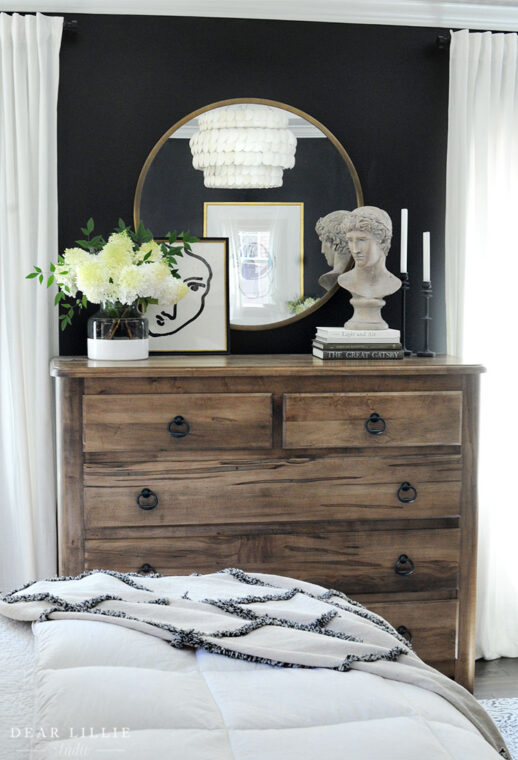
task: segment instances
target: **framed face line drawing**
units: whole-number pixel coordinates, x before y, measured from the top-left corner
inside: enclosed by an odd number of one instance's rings
[[[150,352],[165,354],[179,353],[183,354],[198,353],[229,353],[229,298],[228,275],[228,239],[212,237],[199,239],[191,244],[191,252],[186,251],[176,259],[176,265],[181,278],[189,288],[188,294],[176,304],[169,307],[164,305],[150,306],[146,312],[149,325]]]

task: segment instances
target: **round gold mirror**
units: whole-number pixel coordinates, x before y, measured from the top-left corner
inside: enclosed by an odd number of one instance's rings
[[[225,237],[229,239],[229,284],[230,324],[233,329],[264,330],[289,324],[314,311],[326,302],[337,289],[336,283],[328,289],[318,282],[329,269],[329,254],[315,230],[316,221],[338,209],[351,209],[363,205],[362,191],[356,170],[345,148],[327,128],[308,114],[283,103],[262,99],[244,98],[216,102],[191,113],[172,126],[158,141],[146,160],[138,181],[134,204],[135,225],[141,220],[158,238],[171,230],[187,230],[199,237]]]

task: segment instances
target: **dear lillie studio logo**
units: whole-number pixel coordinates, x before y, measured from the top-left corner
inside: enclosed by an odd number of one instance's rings
[[[32,745],[41,742],[44,746],[48,741],[50,745],[39,747],[32,746],[31,750],[35,759],[38,752],[46,752],[54,741],[61,742],[53,747],[53,757],[76,758],[122,756],[126,752],[125,748],[120,746],[121,741],[130,738],[130,729],[126,727],[72,727],[68,728],[51,726],[10,726],[9,738],[14,742],[24,740],[25,742],[30,741]],[[15,749],[17,753],[27,753],[27,747],[20,749]],[[108,746],[114,741],[118,746]]]

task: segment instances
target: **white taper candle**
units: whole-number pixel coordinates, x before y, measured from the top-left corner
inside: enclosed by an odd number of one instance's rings
[[[423,282],[431,282],[430,271],[430,232],[423,232]]]
[[[407,273],[407,255],[408,233],[408,209],[401,209],[401,237],[400,260],[400,273]]]

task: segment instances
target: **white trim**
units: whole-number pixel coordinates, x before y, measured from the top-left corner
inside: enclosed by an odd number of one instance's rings
[[[481,29],[505,31],[518,31],[518,0],[396,0],[322,0],[317,3],[313,0],[149,0],[145,4],[138,0],[24,0],[9,3],[9,10],[25,12],[46,12],[185,16],[233,18],[315,21],[326,22]]]

